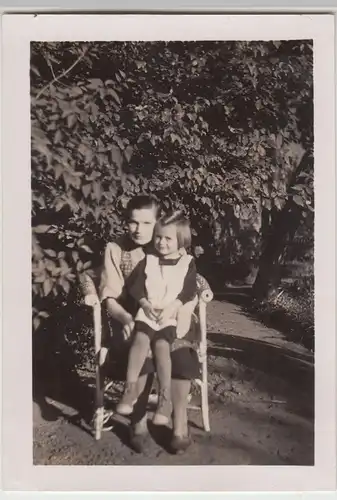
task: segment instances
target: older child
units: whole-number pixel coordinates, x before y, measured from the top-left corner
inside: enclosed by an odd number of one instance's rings
[[[170,347],[176,337],[177,329],[179,325],[179,306],[193,300],[196,294],[196,269],[193,257],[185,253],[191,243],[191,234],[189,222],[180,212],[176,212],[171,215],[160,218],[155,226],[153,240],[154,252],[147,255],[133,275],[133,282],[129,291],[139,305],[139,309],[135,319],[135,330],[132,345],[130,349],[125,389],[123,397],[117,407],[118,413],[126,415],[132,413],[133,406],[137,398],[136,386],[139,375],[150,347],[152,348],[159,382],[159,395],[158,406],[153,420],[155,424],[162,425],[168,422],[171,404],[171,366]],[[186,321],[186,317],[182,317],[181,322]]]

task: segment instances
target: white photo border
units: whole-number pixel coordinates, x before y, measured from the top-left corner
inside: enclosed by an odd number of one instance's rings
[[[4,15],[2,23],[2,126],[3,238],[3,381],[2,456],[3,486],[5,490],[58,491],[135,491],[135,484],[138,491],[295,491],[334,490],[336,486],[336,443],[335,298],[335,160],[334,15],[257,15],[47,15],[27,15]],[[30,157],[30,90],[29,73],[31,41],[208,40],[282,40],[286,39],[313,39],[314,56],[315,216],[315,320],[316,324],[315,383],[315,466],[307,466],[158,466],[153,470],[147,466],[124,467],[118,466],[33,466],[31,332],[31,216]]]

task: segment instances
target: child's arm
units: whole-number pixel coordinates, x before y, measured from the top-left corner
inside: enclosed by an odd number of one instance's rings
[[[157,320],[157,316],[153,309],[151,304],[147,298],[145,282],[145,275],[146,259],[143,259],[136,267],[132,273],[131,282],[128,287],[129,294],[131,295],[143,310],[147,317],[153,320]]]
[[[182,290],[177,298],[183,305],[193,300],[197,292],[197,273],[195,261],[196,260],[192,259],[185,277],[183,286]]]

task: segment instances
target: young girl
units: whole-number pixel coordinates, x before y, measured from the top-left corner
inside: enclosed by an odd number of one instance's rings
[[[150,347],[154,356],[160,388],[158,406],[153,421],[156,425],[163,425],[167,423],[170,415],[171,401],[170,387],[171,383],[171,369],[170,346],[175,338],[180,323],[186,322],[186,318],[173,313],[180,306],[192,300],[196,294],[196,269],[193,257],[187,254],[186,249],[191,245],[191,232],[188,220],[182,216],[180,212],[176,212],[171,215],[160,218],[155,226],[153,240],[154,252],[147,255],[134,272],[133,279],[129,292],[138,303],[140,307],[135,318],[135,326],[133,342],[130,350],[124,395],[117,407],[117,412],[126,415],[131,414],[136,398],[136,385],[140,371]]]

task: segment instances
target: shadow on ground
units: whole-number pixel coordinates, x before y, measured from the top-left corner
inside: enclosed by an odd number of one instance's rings
[[[313,356],[296,353],[283,347],[263,341],[219,333],[208,333],[209,345],[208,354],[216,357],[210,368],[210,372],[220,372],[229,380],[240,377],[243,382],[252,381],[257,390],[269,393],[271,397],[276,395],[285,399],[289,411],[308,417],[312,417],[314,413],[314,373]],[[233,372],[231,365],[227,365],[221,362],[221,358],[234,361],[242,365],[243,369],[238,373]]]
[[[314,337],[312,333],[308,331],[307,327],[302,325],[284,312],[280,310],[271,311],[258,308],[254,306],[251,294],[251,286],[229,287],[223,292],[215,295],[216,300],[228,302],[240,306],[241,310],[241,314],[254,321],[257,321],[265,325],[266,327],[275,329],[282,333],[285,339],[291,342],[299,343],[308,349],[312,351],[314,350]]]
[[[65,418],[71,418],[49,403],[46,398],[50,398],[73,409],[83,419],[88,423],[92,418],[94,395],[94,390],[86,384],[79,375],[76,369],[78,360],[66,337],[67,325],[70,321],[66,314],[67,311],[65,307],[64,318],[52,318],[44,323],[44,328],[34,333],[33,337],[32,356],[33,400],[39,407],[42,417],[48,421],[56,420],[61,416]]]

